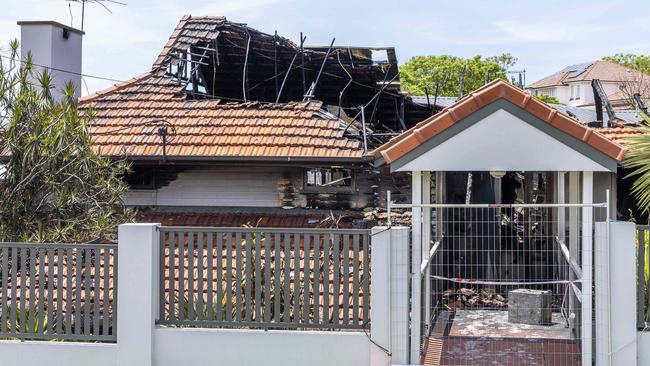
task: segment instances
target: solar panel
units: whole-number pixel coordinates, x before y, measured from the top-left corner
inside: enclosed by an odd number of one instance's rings
[[[586,63],[576,64],[565,68],[560,72],[563,73],[569,73],[569,77],[576,77],[585,72],[593,63],[594,62],[588,62]]]

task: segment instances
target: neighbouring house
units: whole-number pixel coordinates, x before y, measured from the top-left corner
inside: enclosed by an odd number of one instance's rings
[[[581,106],[594,107],[595,102],[592,80],[600,80],[604,92],[612,105],[616,107],[629,107],[633,94],[638,93],[646,99],[650,93],[648,81],[648,75],[613,62],[598,60],[569,66],[553,74],[526,86],[527,90],[533,95],[551,97],[570,107],[577,107]]]

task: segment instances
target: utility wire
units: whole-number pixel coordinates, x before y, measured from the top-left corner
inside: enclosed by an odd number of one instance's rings
[[[73,71],[56,68],[34,63],[32,61],[32,65],[48,69],[66,73],[96,79],[108,81],[119,82],[126,82],[122,80],[94,75],[75,72]],[[5,56],[0,54],[0,58],[16,61],[23,63],[27,63],[27,61],[22,60],[18,58],[9,56]]]

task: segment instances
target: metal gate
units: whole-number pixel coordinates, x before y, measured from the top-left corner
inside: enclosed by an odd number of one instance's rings
[[[420,296],[420,301],[412,301],[412,328],[420,326],[411,338],[412,347],[420,346],[421,364],[435,365],[590,365],[593,359],[594,317],[593,305],[594,221],[609,221],[608,203],[593,204],[523,204],[501,205],[477,204],[393,204],[388,209],[401,208],[423,209],[431,219],[429,243],[423,243],[419,286],[413,286],[413,296]],[[414,252],[418,249],[414,238]]]

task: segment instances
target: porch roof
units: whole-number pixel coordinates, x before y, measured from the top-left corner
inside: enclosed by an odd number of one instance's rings
[[[446,109],[397,136],[373,151],[377,165],[390,164],[392,171],[418,170],[414,161],[428,154],[428,161],[418,164],[432,168],[424,170],[490,170],[517,167],[526,170],[540,169],[551,170],[576,170],[615,171],[618,162],[623,159],[626,148],[521,90],[502,80],[497,79],[465,97]],[[450,153],[464,151],[465,159],[474,160],[475,164],[459,164],[459,169],[442,169],[441,166],[449,168],[449,163],[440,162],[443,152],[451,159]]]

